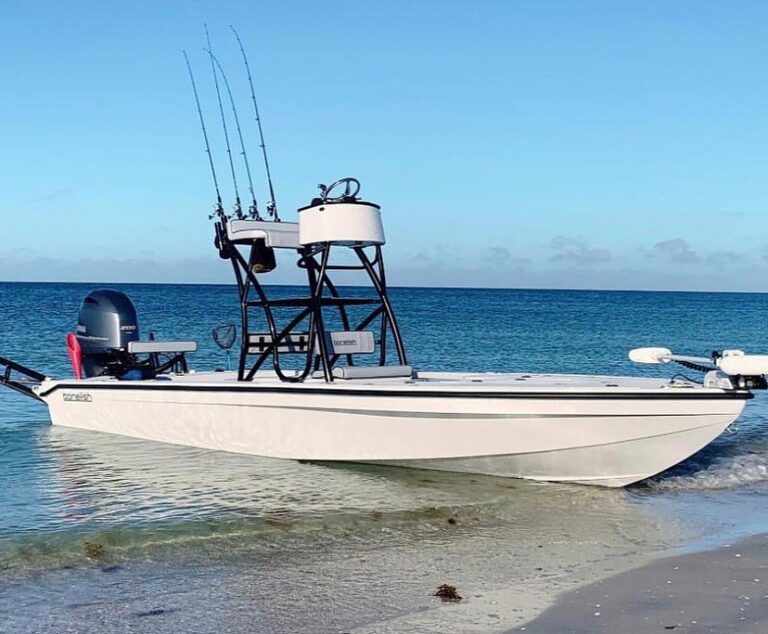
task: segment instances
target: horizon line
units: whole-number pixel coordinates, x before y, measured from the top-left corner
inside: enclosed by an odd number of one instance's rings
[[[532,287],[470,286],[444,286],[404,285],[395,284],[386,286],[390,289],[435,290],[488,291],[539,291],[562,292],[637,293],[677,293],[700,294],[742,294],[759,295],[768,294],[768,291],[740,290],[705,290],[683,289],[649,289],[604,288]],[[51,285],[104,286],[115,285],[148,286],[182,286],[237,287],[234,281],[229,283],[219,282],[126,282],[118,281],[104,282],[0,280],[0,285],[6,284]],[[306,288],[305,284],[271,283],[266,283],[262,286],[270,287]],[[335,284],[341,288],[369,288],[369,285],[345,284]]]

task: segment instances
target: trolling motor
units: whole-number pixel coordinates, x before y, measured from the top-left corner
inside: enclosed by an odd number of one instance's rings
[[[634,362],[644,364],[652,364],[675,363],[687,368],[705,373],[704,386],[725,389],[768,389],[768,382],[765,377],[768,373],[768,355],[751,355],[738,350],[713,351],[710,357],[701,357],[673,354],[669,349],[661,347],[635,348],[629,352],[629,359]]]

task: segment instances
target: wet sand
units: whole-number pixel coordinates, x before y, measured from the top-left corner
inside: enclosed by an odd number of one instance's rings
[[[502,632],[540,613],[554,600],[558,592],[621,569],[625,565],[639,565],[638,555],[620,546],[607,546],[574,539],[533,549],[529,560],[517,552],[510,556],[511,536],[493,535],[469,526],[461,536],[457,530],[436,531],[431,539],[402,538],[394,531],[328,542],[320,540],[294,548],[283,544],[227,555],[210,546],[177,558],[162,553],[115,563],[106,556],[103,563],[94,561],[92,566],[18,574],[0,573],[0,632],[11,634],[51,634],[60,632],[116,634],[160,634],[171,632],[266,634],[289,632],[396,634],[404,632]],[[441,583],[455,584],[464,599],[458,603],[444,603],[432,594]]]
[[[632,553],[604,559],[595,551],[576,553],[542,551],[537,563],[549,559],[549,571],[521,570],[522,560],[511,566],[494,560],[486,550],[461,539],[415,546],[406,544],[386,532],[379,542],[346,554],[337,548],[304,550],[289,557],[284,549],[247,555],[225,562],[220,557],[171,562],[152,558],[84,569],[62,569],[0,584],[0,633],[37,634],[59,632],[125,634],[162,634],[173,631],[217,634],[222,631],[253,634],[302,631],[359,634],[398,634],[402,632],[566,634],[571,633],[641,634],[663,632],[761,634],[768,632],[768,535],[710,551],[665,558],[646,564]],[[439,580],[455,581],[464,599],[458,603],[443,603],[432,594]],[[631,566],[640,566],[618,574],[614,571]]]
[[[521,514],[514,522],[494,520],[486,507],[423,511],[418,514],[345,517],[339,524],[310,529],[303,523],[274,519],[274,532],[193,535],[188,531],[172,537],[158,531],[129,546],[110,535],[87,535],[79,545],[82,559],[63,558],[57,567],[50,567],[54,559],[44,558],[45,567],[23,567],[18,558],[10,561],[11,567],[0,571],[0,633],[45,634],[63,632],[113,634],[162,634],[169,632],[267,634],[287,632],[398,634],[405,632],[502,632],[541,613],[561,592],[643,563],[665,548],[667,530],[626,502],[622,493],[591,490],[547,488],[548,496],[540,496],[541,488],[515,483],[515,496],[504,496]],[[446,604],[432,594],[443,583],[455,585],[464,600]],[[105,545],[103,553],[85,547],[96,543]],[[576,515],[583,521],[571,524]]]
[[[510,631],[528,634],[573,634],[618,633],[637,634],[671,632],[690,634],[708,633],[757,634],[768,632],[768,535],[761,535],[736,544],[720,546],[712,550],[665,558],[569,592],[561,596],[554,605],[537,618]]]

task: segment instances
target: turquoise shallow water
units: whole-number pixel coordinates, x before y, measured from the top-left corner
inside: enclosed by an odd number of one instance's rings
[[[519,575],[532,582],[547,573],[558,579],[580,563],[702,545],[768,529],[768,408],[764,394],[749,403],[736,433],[726,435],[678,467],[625,491],[511,481],[493,478],[365,466],[309,465],[226,454],[51,427],[44,407],[0,389],[0,589],[0,614],[20,603],[28,607],[14,631],[56,631],[57,624],[39,625],[51,606],[36,602],[42,588],[62,598],[61,610],[79,614],[94,586],[91,570],[116,580],[98,599],[111,605],[123,590],[147,607],[164,579],[189,599],[179,615],[212,579],[239,579],[261,595],[266,622],[298,627],[321,614],[324,627],[344,627],[424,608],[406,594],[414,585],[433,583],[432,572],[462,574],[472,580]],[[635,366],[625,358],[629,347],[660,344],[695,354],[728,347],[768,352],[768,295],[732,294],[440,289],[391,289],[413,366],[419,369],[568,372],[672,375],[673,369]],[[72,284],[0,284],[0,353],[53,375],[69,374],[63,336],[73,328],[79,302],[91,286]],[[228,286],[116,285],[134,298],[143,331],[154,330],[160,338],[194,338],[201,344],[192,364],[202,369],[224,365],[227,359],[210,338],[213,326],[238,320],[236,289]],[[319,574],[341,594],[285,614],[285,597],[300,591],[306,573],[317,584]],[[381,577],[383,603],[366,596],[373,572]],[[125,609],[128,621],[145,608]],[[249,574],[269,567],[270,578]],[[290,288],[274,288],[275,294],[293,294]]]

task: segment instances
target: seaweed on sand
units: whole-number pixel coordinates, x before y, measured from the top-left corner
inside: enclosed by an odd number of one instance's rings
[[[105,545],[95,542],[87,541],[87,539],[84,543],[84,549],[86,556],[92,559],[100,559],[104,556],[105,552]]]
[[[437,589],[433,596],[436,596],[440,598],[445,602],[458,602],[462,600],[462,596],[458,594],[456,587],[448,584],[441,584]]]

